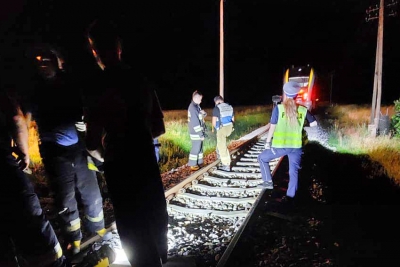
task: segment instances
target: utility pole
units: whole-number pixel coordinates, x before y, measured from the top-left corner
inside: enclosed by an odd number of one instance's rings
[[[369,130],[372,136],[376,137],[377,133],[380,115],[381,104],[382,88],[382,74],[383,52],[383,40],[384,18],[384,10],[385,8],[384,0],[380,0],[380,6],[371,7],[366,11],[367,15],[366,21],[378,19],[378,27],[377,40],[376,55],[374,76],[373,95],[370,121]],[[386,7],[392,7],[398,3],[393,0]],[[393,9],[389,11],[388,15],[393,17],[396,13]],[[378,12],[378,14],[375,13]]]
[[[219,74],[220,72],[219,79],[219,95],[223,97],[224,97],[224,20],[223,22],[224,14],[224,1],[226,0],[220,0],[220,55]]]

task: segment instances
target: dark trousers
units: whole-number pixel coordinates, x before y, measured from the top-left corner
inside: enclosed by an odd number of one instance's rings
[[[194,166],[198,165],[203,164],[203,141],[201,140],[191,140],[192,144],[191,150],[189,156],[188,166]]]
[[[161,177],[152,145],[146,150],[140,150],[140,159],[143,163],[138,162],[132,173],[131,171],[133,162],[131,158],[124,157],[125,153],[114,153],[121,156],[104,163],[104,172],[110,197],[113,205],[117,228],[120,236],[123,248],[132,266],[139,267],[162,267],[161,260],[165,262],[167,258],[168,244],[167,237],[168,215],[166,207],[166,201]]]
[[[300,167],[301,161],[302,152],[302,148],[275,148],[271,147],[270,149],[265,149],[258,157],[258,161],[260,164],[260,168],[263,181],[272,181],[271,168],[270,170],[269,162],[274,159],[287,155],[289,160],[289,180],[288,189],[286,195],[290,197],[294,197],[297,190],[298,184],[298,171]]]
[[[0,178],[1,182],[0,193],[0,201],[2,208],[2,213],[0,225],[0,236],[2,244],[9,244],[8,240],[12,240],[18,253],[22,255],[26,260],[35,262],[41,260],[43,266],[48,265],[44,262],[51,259],[54,260],[54,256],[59,248],[60,249],[58,240],[50,223],[47,219],[42,209],[37,195],[29,178],[25,173],[18,169],[14,158],[11,156],[0,156]]]
[[[68,242],[76,241],[82,238],[78,205],[78,201],[83,206],[85,217],[83,220],[88,231],[93,234],[104,228],[103,203],[95,171],[88,170],[87,154],[79,144],[66,147],[58,145],[54,143],[42,143],[40,146],[40,152],[43,159],[44,166],[52,189],[55,195],[55,203],[59,216],[60,224]]]

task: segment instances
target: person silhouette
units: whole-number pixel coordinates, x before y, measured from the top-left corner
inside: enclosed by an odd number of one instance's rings
[[[137,69],[127,65],[122,60],[122,42],[115,24],[108,20],[98,19],[88,27],[87,37],[89,50],[102,71],[98,83],[99,95],[88,109],[86,144],[89,152],[92,156],[102,161],[107,185],[114,211],[117,229],[121,239],[122,246],[132,266],[139,267],[160,266],[167,261],[168,244],[167,239],[168,216],[163,186],[154,148],[153,140],[165,132],[165,128],[162,114],[155,91]],[[137,153],[139,156],[134,159],[130,156]],[[134,168],[135,172],[130,172],[127,168]]]

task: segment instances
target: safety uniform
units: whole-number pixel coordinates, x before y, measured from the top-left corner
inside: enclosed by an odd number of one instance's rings
[[[33,118],[37,124],[40,142],[39,149],[49,183],[53,192],[59,221],[65,240],[64,245],[72,244],[74,253],[79,252],[80,242],[82,238],[81,225],[81,219],[79,215],[78,201],[83,206],[84,216],[83,220],[89,233],[102,235],[106,234],[103,211],[103,201],[100,191],[95,171],[89,170],[86,150],[79,141],[79,135],[75,123],[81,120],[83,113],[81,100],[79,91],[70,83],[69,77],[64,77],[59,72],[54,80],[48,80],[38,77],[33,91],[26,106],[27,111],[32,113]]]
[[[0,91],[0,179],[2,182],[0,189],[0,201],[2,208],[3,215],[1,221],[0,235],[2,240],[1,245],[7,244],[3,241],[11,238],[16,248],[18,254],[22,255],[25,260],[32,263],[36,263],[40,262],[42,266],[48,266],[56,259],[62,257],[62,250],[56,235],[50,223],[47,219],[44,212],[41,207],[38,197],[29,178],[23,171],[19,169],[15,158],[12,154],[11,145],[11,137],[7,131],[13,122],[9,122],[5,116],[5,109],[12,108]],[[6,251],[1,248],[2,254]]]
[[[223,102],[215,106],[213,110],[213,117],[216,117],[217,145],[217,151],[223,165],[229,166],[231,162],[229,151],[227,147],[227,138],[232,134],[233,130],[233,122],[234,114],[233,107],[227,103]]]
[[[294,197],[297,190],[298,182],[298,172],[301,163],[302,149],[303,128],[306,118],[310,122],[316,121],[310,112],[308,112],[306,107],[299,105],[297,109],[297,124],[294,125],[290,124],[285,114],[284,106],[281,103],[274,108],[271,118],[271,124],[277,124],[273,136],[271,148],[263,151],[258,157],[258,161],[260,164],[261,173],[263,181],[268,182],[272,182],[271,168],[270,170],[269,162],[273,159],[287,155],[289,160],[289,178],[288,189],[286,195],[289,197]]]
[[[194,166],[203,164],[203,140],[200,139],[205,137],[204,130],[205,132],[204,125],[204,120],[200,105],[196,103],[192,100],[188,108],[188,125],[190,137],[192,145],[191,150],[189,155],[188,166]]]

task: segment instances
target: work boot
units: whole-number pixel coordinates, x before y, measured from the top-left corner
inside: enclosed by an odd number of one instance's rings
[[[110,264],[114,262],[116,258],[116,251],[108,244],[102,244],[102,245],[94,243],[85,256],[82,261],[82,262],[77,265],[77,267],[85,267],[90,266],[95,267],[110,266]]]
[[[191,171],[196,171],[200,169],[201,168],[197,165],[193,166],[190,166]]]
[[[122,247],[119,234],[118,233],[116,230],[111,231],[113,232],[109,232],[103,236],[102,241],[99,242],[100,247],[106,244],[108,245],[115,250],[116,249],[122,249]],[[98,249],[99,247],[95,248]]]
[[[220,167],[220,171],[221,170],[229,172],[231,171],[231,169],[229,165],[223,165]]]
[[[72,265],[67,258],[64,255],[59,258],[51,265],[48,267],[72,267]]]
[[[66,248],[66,250],[68,254],[68,255],[73,256],[79,253],[80,251],[80,241],[75,241],[73,242],[68,244]]]
[[[273,182],[271,181],[263,181],[265,182],[261,183],[261,186],[267,189],[273,189]]]

